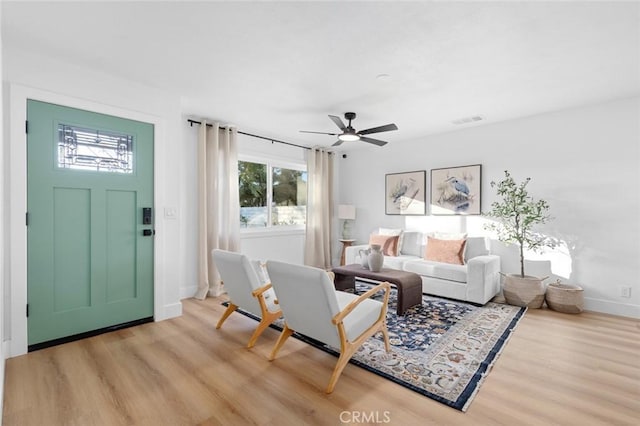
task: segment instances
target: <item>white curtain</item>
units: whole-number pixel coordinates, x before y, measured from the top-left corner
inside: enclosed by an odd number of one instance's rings
[[[212,250],[216,248],[232,251],[239,251],[240,240],[239,235],[240,224],[239,217],[238,172],[237,147],[237,129],[231,128],[221,129],[219,123],[212,123],[211,127],[203,120],[199,130],[198,141],[198,215],[199,225],[198,229],[199,257],[198,290],[195,297],[202,300],[208,295],[217,296],[223,293],[221,280],[212,258]]]
[[[319,149],[313,149],[308,152],[307,164],[308,184],[307,215],[304,262],[308,265],[324,269],[331,269],[331,247],[333,199],[333,156],[330,152]]]

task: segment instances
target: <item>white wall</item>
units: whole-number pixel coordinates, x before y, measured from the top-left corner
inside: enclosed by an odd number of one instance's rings
[[[153,123],[155,134],[155,227],[157,231],[155,239],[155,319],[159,320],[181,315],[180,289],[185,267],[181,262],[181,228],[183,224],[182,214],[191,207],[182,205],[180,195],[183,191],[184,155],[180,145],[180,101],[177,95],[130,82],[93,70],[71,65],[62,61],[5,47],[3,55],[4,80],[9,88],[9,101],[8,136],[4,144],[5,154],[11,157],[10,169],[5,171],[5,192],[8,196],[3,209],[10,214],[11,234],[5,237],[5,249],[10,258],[5,269],[10,295],[5,301],[5,321],[9,322],[11,349],[10,357],[26,352],[26,319],[24,315],[26,300],[26,233],[24,229],[24,213],[26,209],[26,162],[24,126],[27,98],[37,99]],[[174,217],[164,217],[165,209],[175,209],[179,214]]]
[[[305,238],[304,231],[282,231],[284,232],[268,233],[243,233],[241,236],[241,252],[250,258],[262,260],[274,260],[291,263],[304,264],[304,246]]]
[[[530,193],[536,198],[544,198],[550,203],[552,216],[556,219],[540,230],[566,242],[568,248],[541,256],[529,255],[531,272],[542,273],[547,270],[567,283],[577,284],[585,288],[586,309],[621,315],[640,317],[640,152],[640,97],[492,124],[487,124],[453,132],[426,137],[406,143],[391,143],[383,148],[369,147],[355,151],[339,161],[341,178],[340,200],[353,202],[357,207],[355,234],[359,242],[366,242],[370,232],[379,226],[416,228],[427,230],[467,231],[471,234],[484,234],[482,216],[461,217],[426,216],[418,217],[385,216],[384,211],[384,185],[386,173],[420,170],[427,170],[427,193],[429,193],[429,169],[482,163],[482,211],[488,211],[495,196],[488,182],[501,179],[504,170],[509,170],[518,181],[531,176]],[[512,250],[499,249],[507,260],[502,264],[505,271],[516,271]],[[632,286],[631,298],[621,298],[620,286]]]
[[[180,235],[181,250],[179,254],[183,267],[183,278],[180,285],[180,299],[193,297],[197,290],[198,257],[197,242],[198,210],[197,197],[198,193],[197,180],[197,145],[198,125],[189,126],[186,116],[182,116],[180,126],[182,133],[180,146],[184,157],[183,190],[180,194],[180,205],[185,206],[181,214],[182,224]]]

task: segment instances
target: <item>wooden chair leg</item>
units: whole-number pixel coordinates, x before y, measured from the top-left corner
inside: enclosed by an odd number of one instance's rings
[[[281,316],[281,312],[279,311],[275,313],[271,312],[265,313],[262,318],[258,326],[254,332],[246,348],[252,348],[255,344],[260,335],[263,333],[266,328]]]
[[[386,324],[387,323],[384,323],[382,328],[382,332],[384,341],[385,347],[386,352],[390,352],[390,345],[387,327]]]
[[[291,329],[285,324],[284,328],[269,357],[270,361],[274,360],[277,353],[283,345],[288,337],[292,335],[293,334],[293,330]]]
[[[356,347],[352,346],[342,351],[337,362],[329,382],[326,392],[328,394],[332,393],[339,378],[342,372],[355,352]]]
[[[218,322],[215,329],[219,329],[225,321],[229,316],[232,313],[238,308],[238,306],[233,304],[234,303],[229,302],[229,304],[227,308]]]

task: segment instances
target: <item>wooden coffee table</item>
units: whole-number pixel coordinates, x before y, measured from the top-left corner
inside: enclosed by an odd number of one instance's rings
[[[407,309],[411,307],[422,303],[422,281],[419,275],[411,272],[385,268],[378,272],[373,272],[365,268],[358,264],[352,264],[343,266],[332,268],[335,275],[335,279],[334,283],[337,290],[355,290],[355,281],[356,277],[364,278],[379,281],[386,281],[396,286],[398,295],[397,310],[397,315],[404,315]]]

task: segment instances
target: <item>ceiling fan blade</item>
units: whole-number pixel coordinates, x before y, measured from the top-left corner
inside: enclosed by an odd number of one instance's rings
[[[346,127],[340,118],[341,117],[330,115],[328,115],[329,117],[341,130],[346,131],[347,129]]]
[[[390,124],[382,126],[381,126],[364,130],[357,132],[361,135],[364,135],[374,133],[385,132],[387,131],[398,130],[398,127],[394,124]]]
[[[336,136],[339,134],[333,133],[322,132],[310,131],[304,131],[302,130],[298,132],[305,133],[309,133],[318,134],[329,135]]]
[[[343,142],[342,140],[338,140],[331,146],[338,146],[342,144]]]
[[[387,144],[388,142],[380,140],[367,137],[362,137],[361,135],[360,139],[361,141],[371,143],[379,146],[383,146]]]

